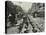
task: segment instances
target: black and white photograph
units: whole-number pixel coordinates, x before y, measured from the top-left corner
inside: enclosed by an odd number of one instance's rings
[[[5,33],[8,34],[18,34],[31,33],[38,33],[46,31],[45,30],[45,3],[38,3],[26,2],[13,1],[5,1]]]

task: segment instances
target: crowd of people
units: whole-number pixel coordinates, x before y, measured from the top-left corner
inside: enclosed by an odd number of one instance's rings
[[[22,8],[20,6],[14,5],[13,4],[11,1],[8,1],[7,4],[7,6],[5,7],[7,11],[7,16],[5,16],[7,19],[7,23],[6,21],[7,26],[4,26],[8,29],[12,27],[19,27],[17,29],[20,31],[17,33],[29,33],[30,29],[32,32],[36,33],[34,32],[38,32],[37,28],[36,30],[35,27],[36,29],[35,25],[30,19],[27,14],[23,12]],[[34,14],[31,16],[35,17],[35,13],[36,13],[36,14],[40,12],[34,12]],[[33,29],[31,30],[30,27],[31,25]],[[37,17],[38,17],[38,16],[37,15]],[[42,15],[42,17],[43,17],[43,16]],[[31,19],[32,19],[32,18],[31,17]]]

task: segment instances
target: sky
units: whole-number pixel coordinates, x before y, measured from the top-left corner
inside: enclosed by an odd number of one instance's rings
[[[30,7],[31,10],[32,3],[30,2],[18,2],[12,1],[14,5],[16,5],[21,6],[25,13],[26,12],[27,13]]]

